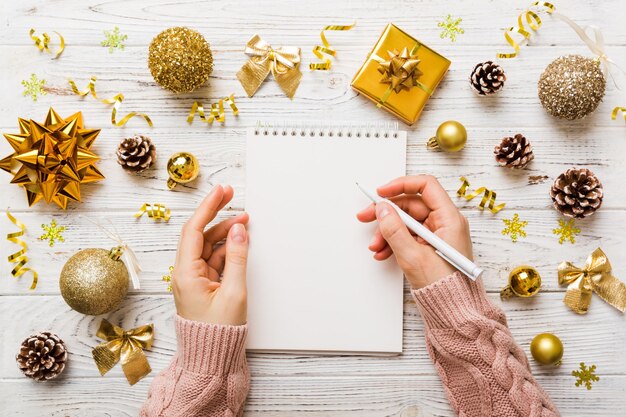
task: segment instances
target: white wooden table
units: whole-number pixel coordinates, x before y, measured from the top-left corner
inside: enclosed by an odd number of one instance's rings
[[[41,273],[37,290],[28,292],[29,279],[14,280],[7,261],[0,262],[0,415],[9,416],[136,416],[156,372],[165,367],[174,353],[173,300],[161,278],[173,262],[180,226],[215,182],[233,184],[237,195],[222,217],[242,211],[245,201],[245,129],[260,120],[395,121],[348,87],[351,79],[387,22],[393,22],[452,60],[450,71],[426,107],[418,123],[409,130],[408,173],[428,172],[438,176],[452,196],[459,185],[459,176],[466,175],[473,185],[493,187],[507,207],[501,214],[481,213],[474,202],[457,201],[471,222],[477,262],[487,269],[485,284],[495,302],[511,267],[524,263],[537,266],[545,282],[541,294],[529,300],[515,299],[503,303],[513,334],[526,351],[534,334],[547,331],[559,334],[566,348],[561,368],[545,368],[532,363],[534,373],[566,416],[618,416],[626,409],[626,329],[624,316],[595,296],[588,316],[577,316],[562,304],[564,290],[556,282],[556,265],[566,259],[581,265],[592,250],[601,245],[611,259],[616,275],[625,280],[626,197],[624,193],[626,138],[624,121],[610,121],[610,109],[626,103],[626,97],[609,83],[606,98],[593,115],[575,123],[553,119],[542,109],[536,94],[537,79],[547,64],[564,53],[591,54],[565,23],[546,17],[544,26],[518,59],[503,62],[509,80],[500,95],[485,100],[469,89],[467,78],[475,63],[490,59],[505,46],[501,30],[512,24],[527,1],[418,1],[342,2],[326,0],[304,2],[247,0],[235,2],[172,0],[99,1],[95,0],[2,2],[0,36],[1,76],[0,131],[17,132],[17,116],[42,120],[51,105],[63,116],[82,110],[87,126],[103,128],[94,148],[103,158],[98,165],[107,179],[83,187],[83,202],[64,211],[41,203],[29,209],[22,189],[10,184],[7,173],[0,176],[0,207],[7,207],[27,225],[31,264]],[[256,354],[249,356],[253,378],[246,415],[287,416],[452,416],[452,412],[424,346],[423,325],[410,296],[406,292],[404,355],[390,358],[369,357]],[[105,317],[128,328],[154,321],[156,336],[153,349],[146,354],[155,372],[133,387],[129,387],[118,366],[103,378],[97,372],[90,351],[100,341],[94,336],[101,317],[84,316],[70,309],[59,296],[58,275],[65,261],[80,248],[111,246],[111,242],[80,214],[112,220],[135,249],[144,267],[141,291],[132,291],[120,308]],[[191,94],[173,95],[155,85],[146,66],[148,44],[159,31],[174,25],[187,25],[203,33],[212,46],[216,67],[207,86]],[[560,245],[552,232],[559,217],[551,207],[548,191],[552,179],[571,166],[588,166],[601,178],[607,192],[602,209],[589,220],[577,222],[582,230],[575,245]],[[234,74],[246,60],[242,46],[254,32],[275,45],[292,45],[302,47],[304,76],[293,102],[283,95],[274,81],[267,80],[253,99],[247,98]],[[53,330],[66,341],[72,356],[66,373],[53,383],[35,383],[21,376],[13,360],[23,337],[40,330]],[[576,0],[558,4],[559,10],[582,25],[595,24],[603,28],[609,56],[626,69],[626,11],[621,0]],[[153,130],[136,118],[123,128],[110,126],[110,108],[88,97],[82,100],[70,92],[66,80],[73,77],[82,88],[93,74],[98,77],[97,91],[105,98],[121,91],[127,96],[122,109],[144,111],[154,119]],[[155,167],[137,176],[128,174],[116,163],[114,153],[121,138],[136,133],[149,134],[157,145],[159,160]],[[512,171],[497,167],[491,151],[502,136],[524,133],[534,145],[536,159],[527,170]],[[195,98],[207,103],[234,92],[242,114],[236,119],[228,113],[226,126],[185,123],[188,110]],[[423,144],[447,118],[464,122],[470,137],[465,151],[457,154],[432,153]],[[203,167],[199,181],[167,191],[165,164],[170,154],[183,150],[197,154]],[[359,25],[351,31],[328,34],[338,53],[331,72],[310,72],[307,68],[323,25],[349,23],[356,19]],[[38,52],[27,35],[31,27],[41,31],[60,31],[69,43],[59,61]],[[162,202],[173,210],[172,220],[160,225],[145,218],[138,221],[132,215],[143,202]],[[591,391],[575,387],[571,372],[582,361],[596,365],[601,379]],[[515,244],[500,233],[503,219],[517,213],[528,222],[528,237]],[[464,34],[454,43],[440,39],[437,23],[449,13],[463,18]],[[66,241],[52,247],[38,240],[40,225],[54,219],[67,226]],[[49,92],[35,103],[23,96],[20,81],[33,73],[46,80]],[[125,50],[110,54],[101,44],[103,32],[117,25],[128,37]],[[3,214],[0,225],[2,259],[16,248],[3,238],[13,228]],[[549,176],[543,184],[528,185],[530,175]],[[9,146],[1,140],[0,155],[9,154]],[[617,76],[624,89],[626,80]]]

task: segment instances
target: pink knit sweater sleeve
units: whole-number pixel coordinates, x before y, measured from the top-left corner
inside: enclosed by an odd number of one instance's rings
[[[546,393],[532,376],[528,361],[523,351],[515,342],[508,328],[504,313],[489,301],[480,280],[474,282],[457,272],[424,288],[411,291],[426,325],[426,339],[429,353],[441,378],[452,406],[460,417],[554,417],[560,414]]]
[[[156,376],[150,388],[147,399],[140,412],[140,417],[228,417],[241,416],[249,387],[249,375],[245,353],[247,326],[236,326],[216,325],[186,320],[177,315],[175,324],[178,346],[178,350],[169,367]]]

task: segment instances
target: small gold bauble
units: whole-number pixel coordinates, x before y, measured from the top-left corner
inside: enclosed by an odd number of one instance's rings
[[[501,298],[508,298],[513,295],[520,297],[530,297],[536,294],[540,290],[541,284],[541,279],[540,275],[536,269],[527,265],[520,265],[512,270],[509,275],[508,285],[501,291]]]
[[[169,189],[173,189],[178,183],[187,183],[194,180],[198,176],[200,167],[198,161],[192,154],[185,152],[180,152],[171,156],[167,164],[167,170],[169,177],[167,184]]]
[[[457,121],[450,120],[441,124],[438,128],[435,136],[430,139],[427,144],[428,149],[440,149],[447,152],[457,152],[464,148],[467,140],[467,133],[465,127]]]
[[[550,333],[541,333],[534,337],[530,345],[530,350],[534,359],[541,364],[546,365],[560,365],[564,350],[562,342],[558,337]]]
[[[127,294],[129,282],[128,271],[123,261],[113,259],[111,251],[103,249],[89,248],[81,251],[73,255],[65,264],[60,274],[60,287],[61,295],[71,308],[83,314],[92,315],[103,314],[113,310]]]

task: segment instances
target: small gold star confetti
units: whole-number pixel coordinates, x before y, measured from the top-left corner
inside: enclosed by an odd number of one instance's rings
[[[448,38],[455,43],[457,34],[464,34],[464,29],[459,26],[462,21],[462,18],[453,19],[449,13],[445,20],[438,23],[438,27],[442,28],[440,35],[441,39]]]
[[[65,242],[65,240],[62,234],[67,228],[64,226],[58,226],[54,218],[49,225],[43,224],[41,226],[45,233],[38,238],[41,240],[49,240],[49,246],[53,247],[56,241]]]
[[[171,266],[169,268],[169,275],[164,275],[161,280],[169,284],[168,285],[167,290],[172,293],[172,289],[171,278],[175,267]]]
[[[575,370],[571,372],[572,376],[577,377],[575,385],[578,387],[584,384],[588,390],[592,390],[592,383],[601,380],[596,374],[595,376],[596,365],[592,365],[588,369],[584,362],[580,362],[580,370]]]
[[[578,228],[577,228],[574,222],[574,218],[566,222],[562,219],[559,219],[559,228],[553,229],[553,234],[559,235],[559,243],[562,244],[568,239],[574,245],[576,235],[582,231]]]
[[[113,31],[103,31],[105,38],[105,40],[101,42],[101,46],[109,46],[109,53],[112,53],[116,49],[124,50],[125,46],[123,42],[126,41],[128,36],[124,34],[120,34],[119,27],[115,26]]]
[[[515,213],[512,219],[502,219],[506,227],[502,231],[502,235],[510,235],[512,242],[517,242],[519,237],[526,237],[527,235],[524,229],[528,222],[526,221],[520,221],[517,213]]]
[[[22,96],[29,96],[29,94],[36,103],[39,95],[45,95],[48,93],[44,90],[45,80],[41,79],[41,80],[33,73],[30,78],[31,79],[26,80],[22,80],[21,83],[25,88]]]

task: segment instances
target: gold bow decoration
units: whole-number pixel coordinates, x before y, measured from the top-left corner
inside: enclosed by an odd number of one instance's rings
[[[265,41],[255,34],[246,44],[245,53],[250,56],[249,60],[244,64],[237,74],[238,78],[249,97],[252,97],[265,79],[271,72],[279,86],[289,98],[293,98],[301,80],[302,74],[299,69],[301,50],[296,47],[286,47],[272,48],[270,44]]]
[[[568,284],[568,288],[563,302],[574,311],[579,314],[586,314],[591,301],[591,297],[594,292],[605,301],[622,312],[626,311],[626,285],[610,273],[612,269],[606,254],[598,247],[588,257],[583,268],[579,268],[571,263],[566,261],[562,262],[558,267],[558,281],[560,285]]]
[[[123,328],[113,325],[105,319],[103,319],[96,334],[100,338],[107,341],[97,346],[92,350],[92,354],[101,375],[104,375],[110,370],[121,360],[122,369],[130,385],[133,385],[151,372],[151,368],[145,355],[142,349],[150,349],[152,345],[153,339],[154,328],[153,324],[145,325],[126,331]]]

